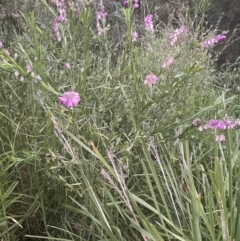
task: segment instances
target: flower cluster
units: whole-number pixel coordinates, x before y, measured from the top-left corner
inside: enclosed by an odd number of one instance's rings
[[[99,11],[97,13],[97,19],[100,20],[104,19],[106,17],[107,13]]]
[[[80,11],[83,6],[83,4],[82,0],[76,0],[72,2],[68,1],[68,5],[70,9],[71,8],[72,9],[74,14],[75,14],[77,17]]]
[[[73,91],[69,91],[71,92],[64,92],[64,94],[60,97],[58,97],[59,101],[60,104],[65,106],[65,107],[73,109],[72,108],[76,106],[77,106],[78,102],[79,104],[80,98],[80,97],[78,93]]]
[[[101,26],[101,21],[102,23],[104,22],[107,15],[107,13],[105,11],[104,5],[101,3],[100,5],[101,11],[98,11],[97,14],[96,29],[97,27],[98,35],[101,36],[103,34],[104,30]]]
[[[26,69],[27,69],[27,73],[28,73],[32,72],[32,68],[30,64],[27,64]]]
[[[224,134],[219,134],[221,135],[216,135],[215,140],[217,142],[218,142],[226,141],[226,138]]]
[[[26,67],[26,71],[24,71],[21,67],[21,73],[19,71],[19,69],[17,70],[13,68],[12,70],[15,77],[22,82],[24,81],[24,77],[20,74],[27,75],[28,74],[35,80],[41,80],[41,78],[40,76],[35,74],[32,70],[32,66],[29,64],[27,64]],[[3,50],[10,58],[11,59],[17,60],[18,56],[18,54],[17,53],[11,54],[8,49],[3,49]],[[8,63],[9,59],[4,56],[1,56],[1,59],[4,63]],[[0,46],[3,47],[3,44],[1,40],[0,42]]]
[[[171,57],[165,60],[164,61],[162,65],[162,68],[169,68],[171,64],[172,65],[174,62],[174,57]]]
[[[126,8],[130,5],[129,4],[128,0],[125,0],[122,2],[122,6]]]
[[[55,4],[58,14],[58,16],[55,20],[53,30],[55,35],[58,42],[61,42],[61,38],[59,30],[59,24],[63,22],[63,21],[67,21],[67,14],[66,12],[67,6],[65,2],[65,0],[55,0]]]
[[[71,69],[71,65],[69,63],[65,63],[65,67],[68,71],[69,70]]]
[[[192,124],[195,126],[197,126],[199,131],[207,130],[211,129],[212,130],[221,130],[232,129],[238,126],[240,126],[240,119],[232,120],[226,118],[222,120],[220,119],[212,119],[199,126],[198,125],[198,122],[201,121],[197,118],[198,119],[193,120]],[[219,134],[215,136],[215,141],[217,142],[221,142],[226,140],[225,135],[223,134]]]
[[[32,69],[32,66],[29,64],[27,64],[26,67],[26,72],[24,73],[25,75],[28,74],[36,81],[41,81],[41,77],[40,76],[35,74]],[[16,78],[20,80],[22,82],[24,81],[24,77],[20,75],[19,71],[18,70],[14,70],[14,72],[13,72]],[[14,59],[16,60],[18,56],[18,55],[16,52],[14,55]]]
[[[208,121],[204,124],[199,126],[198,129],[200,131],[210,129],[219,130],[232,129],[236,126],[239,125],[239,120],[233,121],[232,121],[229,119],[221,120],[217,119],[213,119]]]
[[[132,33],[132,42],[135,42],[136,41],[138,37],[138,33],[135,31],[133,32]]]
[[[139,0],[132,0],[133,6],[134,9],[138,9],[140,6]],[[122,0],[121,3],[122,1],[122,5],[124,8],[128,8],[129,6],[129,1],[127,0]]]
[[[67,21],[67,12],[66,14],[67,4],[66,5],[65,0],[55,0],[55,5],[57,9],[58,15],[59,18],[60,16],[61,21],[65,21],[63,20]]]
[[[204,41],[203,40],[202,47],[204,48],[211,47],[218,43],[222,42],[226,40],[226,36],[224,35],[218,35],[216,36],[211,38]]]
[[[133,5],[134,9],[138,9],[140,7],[139,0],[133,0]]]
[[[144,19],[144,24],[146,29],[150,31],[153,31],[154,30],[153,25],[153,16],[154,15],[151,14],[147,15]]]
[[[152,85],[157,83],[158,79],[159,78],[155,75],[153,74],[149,74],[147,75],[146,76],[144,82],[144,84],[148,86],[148,87],[152,87]]]
[[[175,44],[178,40],[179,36],[184,32],[185,32],[185,26],[182,25],[181,27],[174,30],[174,32],[170,37],[170,44],[171,46],[175,45]]]

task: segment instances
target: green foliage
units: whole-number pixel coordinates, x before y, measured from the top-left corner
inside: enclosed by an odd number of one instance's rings
[[[185,32],[180,36],[176,45],[169,45],[174,29],[170,23],[164,28],[155,25],[155,31],[148,31],[136,20],[133,8],[117,9],[115,17],[108,12],[109,18],[101,22],[102,34],[98,35],[95,13],[99,8],[84,1],[84,7],[78,13],[69,7],[67,14],[69,20],[61,22],[57,28],[62,40],[58,42],[51,28],[58,13],[43,0],[41,9],[48,13],[49,25],[39,24],[37,11],[24,16],[28,30],[16,37],[9,47],[10,55],[2,48],[0,52],[0,115],[1,127],[0,166],[0,198],[1,204],[0,215],[0,238],[8,240],[99,240],[123,241],[150,240],[201,240],[206,241],[229,240],[239,240],[239,178],[238,157],[239,153],[238,130],[223,130],[227,136],[227,142],[215,143],[214,136],[218,133],[207,130],[200,133],[191,122],[198,117],[203,122],[213,118],[223,118],[227,115],[233,119],[237,118],[238,108],[232,105],[238,101],[237,94],[215,86],[215,79],[230,75],[233,79],[237,76],[226,71],[221,75],[216,75],[211,52],[201,47],[201,42],[205,33],[198,22],[198,29],[189,18],[181,22],[185,27]],[[72,110],[58,104],[58,98],[64,91],[74,91],[80,93],[81,103]],[[144,82],[146,75],[153,73],[160,79],[151,87],[146,86]],[[117,46],[114,33],[118,24],[122,24]],[[132,31],[142,29],[136,42],[132,42]],[[174,57],[174,63],[167,68],[162,65],[170,57]],[[200,11],[204,11],[206,1],[201,1]],[[70,63],[70,70],[65,67],[66,63]]]

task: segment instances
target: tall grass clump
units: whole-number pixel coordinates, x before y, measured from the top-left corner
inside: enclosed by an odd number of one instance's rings
[[[180,17],[176,27],[155,25],[153,13],[147,11],[141,22],[137,19],[138,1],[112,5],[101,1],[97,4],[83,1],[72,1],[57,0],[53,8],[43,0],[38,9],[23,16],[28,29],[21,35],[17,35],[8,48],[2,42],[0,51],[1,85],[0,93],[1,149],[0,193],[1,197],[0,236],[3,240],[123,240],[190,240],[239,240],[239,207],[238,128],[240,122],[231,105],[238,98],[234,95],[227,95],[225,89],[214,88],[214,61],[211,57],[212,47],[225,43],[226,35],[200,31],[193,22]],[[47,21],[40,23],[39,18],[42,13],[47,13]]]

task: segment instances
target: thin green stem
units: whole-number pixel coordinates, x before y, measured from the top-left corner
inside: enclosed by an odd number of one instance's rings
[[[232,204],[232,187],[233,183],[232,170],[233,163],[232,162],[232,143],[230,130],[227,130],[227,136],[228,140],[227,142],[227,146],[228,162],[229,162],[228,165],[229,184],[229,201],[228,199],[229,207],[229,230],[230,238],[232,241],[232,214],[233,216],[232,209],[233,205]]]

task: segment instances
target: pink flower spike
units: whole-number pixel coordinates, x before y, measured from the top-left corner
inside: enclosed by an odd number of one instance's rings
[[[98,36],[100,36],[104,33],[104,29],[100,26],[99,22],[97,22],[97,25],[96,28],[97,26]]]
[[[139,4],[139,0],[133,0],[134,4],[133,5],[134,9],[138,9],[140,5]]]
[[[132,33],[132,42],[135,42],[136,41],[138,37],[138,33],[135,31],[133,32]]]
[[[220,130],[226,129],[226,123],[225,125],[224,121],[216,119],[211,119],[213,120],[209,120],[204,126],[205,129],[222,129]]]
[[[183,33],[186,29],[184,25],[183,25],[179,28],[178,35],[179,35]]]
[[[226,139],[225,135],[221,134],[220,135],[216,135],[215,140],[217,142],[227,141],[226,140]]]
[[[171,39],[170,44],[171,46],[175,45],[178,40],[178,38],[181,34],[185,32],[186,29],[184,25],[183,25],[179,28],[175,29],[173,34],[170,36],[170,41]]]
[[[73,109],[72,108],[76,106],[77,106],[78,102],[79,104],[80,98],[80,97],[78,93],[73,91],[69,91],[71,92],[66,92],[60,97],[58,97],[59,101],[60,104],[65,106],[65,107]]]
[[[32,71],[32,67],[28,64],[26,67],[27,71],[27,73],[28,73]]]
[[[174,34],[174,35],[170,37],[171,40],[170,45],[173,46],[174,46],[178,39],[177,35]]]
[[[71,68],[70,64],[68,63],[66,63],[65,66],[67,70],[70,70]]]
[[[152,85],[157,83],[158,79],[159,78],[155,75],[153,74],[149,74],[147,75],[146,76],[144,82],[144,84],[148,86],[148,87],[152,87]]]
[[[53,30],[55,33],[59,31],[59,26],[57,22],[55,22],[53,28]]]
[[[129,6],[128,0],[124,0],[122,5],[124,6],[122,7],[126,7],[125,8]]]
[[[204,48],[215,46],[213,45],[221,42],[222,42],[226,40],[226,36],[224,35],[218,35],[209,39],[205,39],[207,40],[203,41],[202,46]]]
[[[1,40],[0,42],[0,48],[4,47],[3,46],[3,44]]]
[[[162,68],[169,68],[171,64],[172,65],[174,62],[174,57],[171,57],[167,59],[163,62]]]
[[[134,6],[134,10],[135,9],[139,8],[139,4],[138,3],[134,3],[133,8]]]
[[[56,23],[57,24],[63,22],[64,19],[62,15],[58,16],[55,20],[55,22],[54,27]]]
[[[214,38],[216,38],[217,42],[221,42],[226,40],[226,36],[224,35],[218,35]]]
[[[198,118],[197,118],[193,120],[192,123],[193,126],[197,126],[199,121],[201,120]]]
[[[153,31],[154,30],[153,25],[153,16],[154,15],[151,14],[147,15],[144,19],[144,24],[146,29],[150,31]]]
[[[97,19],[99,20],[104,19],[107,15],[107,13],[103,12],[97,12]]]
[[[227,119],[223,121],[225,122],[224,123],[227,129],[233,129],[235,126],[236,125],[235,122],[230,121],[232,120]]]

